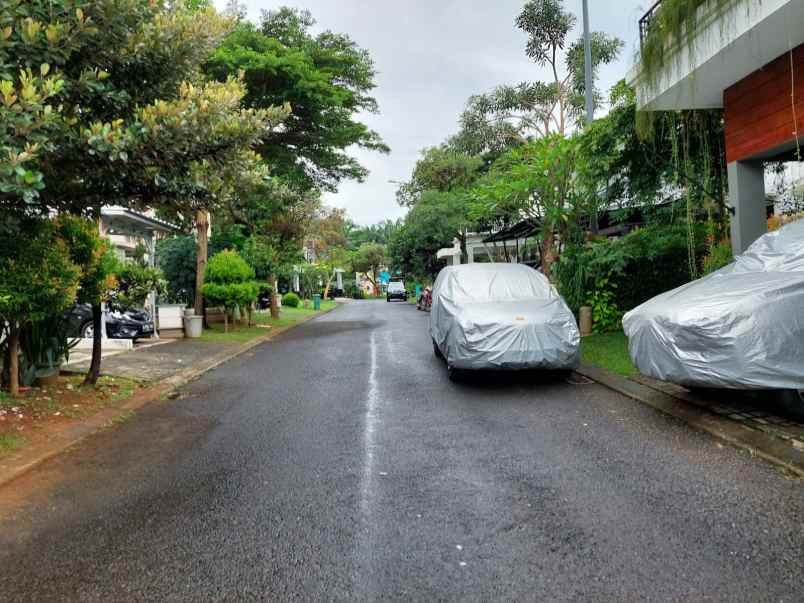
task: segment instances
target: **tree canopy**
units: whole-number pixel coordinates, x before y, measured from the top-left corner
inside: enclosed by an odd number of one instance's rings
[[[374,87],[375,69],[369,54],[346,35],[327,31],[314,35],[311,30],[315,23],[310,13],[285,7],[264,13],[260,26],[244,21],[239,22],[207,61],[205,71],[212,77],[222,81],[241,70],[248,90],[243,100],[248,107],[262,109],[287,103],[293,108],[282,129],[265,138],[259,148],[260,153],[271,160],[274,175],[282,177],[290,186],[299,189],[317,188],[332,191],[342,179],[363,180],[368,171],[346,152],[352,146],[383,152],[389,151],[380,136],[356,119],[357,113],[377,113],[377,104],[371,92]]]

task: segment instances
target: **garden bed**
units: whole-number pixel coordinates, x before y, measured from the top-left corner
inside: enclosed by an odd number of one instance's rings
[[[18,398],[12,398],[4,393],[0,393],[0,458],[36,441],[48,438],[51,433],[93,415],[102,410],[132,397],[137,389],[146,386],[127,379],[116,377],[101,377],[96,387],[81,387],[82,375],[60,376],[56,385],[44,387],[32,387],[22,392]]]

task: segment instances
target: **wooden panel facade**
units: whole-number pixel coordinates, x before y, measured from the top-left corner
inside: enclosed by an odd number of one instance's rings
[[[804,147],[804,44],[794,49],[792,53],[793,78],[791,78],[791,55],[786,53],[724,91],[724,110],[726,153],[728,162],[747,159],[795,140],[797,130],[799,138]],[[791,89],[794,94],[791,98]]]

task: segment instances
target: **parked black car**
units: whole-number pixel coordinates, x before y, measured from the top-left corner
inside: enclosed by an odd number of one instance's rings
[[[134,340],[152,336],[154,332],[154,323],[152,317],[147,311],[140,309],[129,309],[120,311],[107,311],[105,319],[107,337],[115,339],[130,339]],[[90,304],[76,304],[64,313],[64,317],[67,323],[67,331],[68,337],[75,338],[79,337],[88,338],[93,338],[92,309]]]

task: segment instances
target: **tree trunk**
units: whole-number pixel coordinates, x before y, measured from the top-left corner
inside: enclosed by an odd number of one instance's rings
[[[93,341],[92,354],[90,366],[82,385],[87,386],[96,384],[100,374],[102,347],[102,306],[100,303],[94,304],[93,302],[92,307]]]
[[[335,275],[334,271],[327,281],[325,288],[324,287],[323,298],[324,300],[328,299],[328,296],[332,281]]]
[[[542,245],[541,262],[543,274],[551,281],[552,266],[556,259],[556,254],[554,248],[555,233],[551,232],[546,235]]]
[[[12,323],[9,330],[9,391],[11,396],[15,397],[19,395],[19,329],[17,325]]]
[[[226,308],[224,308],[224,327],[225,333],[228,333],[228,312]]]
[[[207,264],[208,248],[208,234],[209,216],[207,211],[203,209],[199,209],[196,213],[197,256],[196,263],[196,285],[194,305],[194,310],[196,315],[203,315],[204,309],[202,289],[203,291],[205,269]]]
[[[270,303],[270,312],[271,318],[276,319],[280,318],[280,311],[278,301],[277,280],[275,275],[270,275],[270,281],[272,284],[272,289]]]

